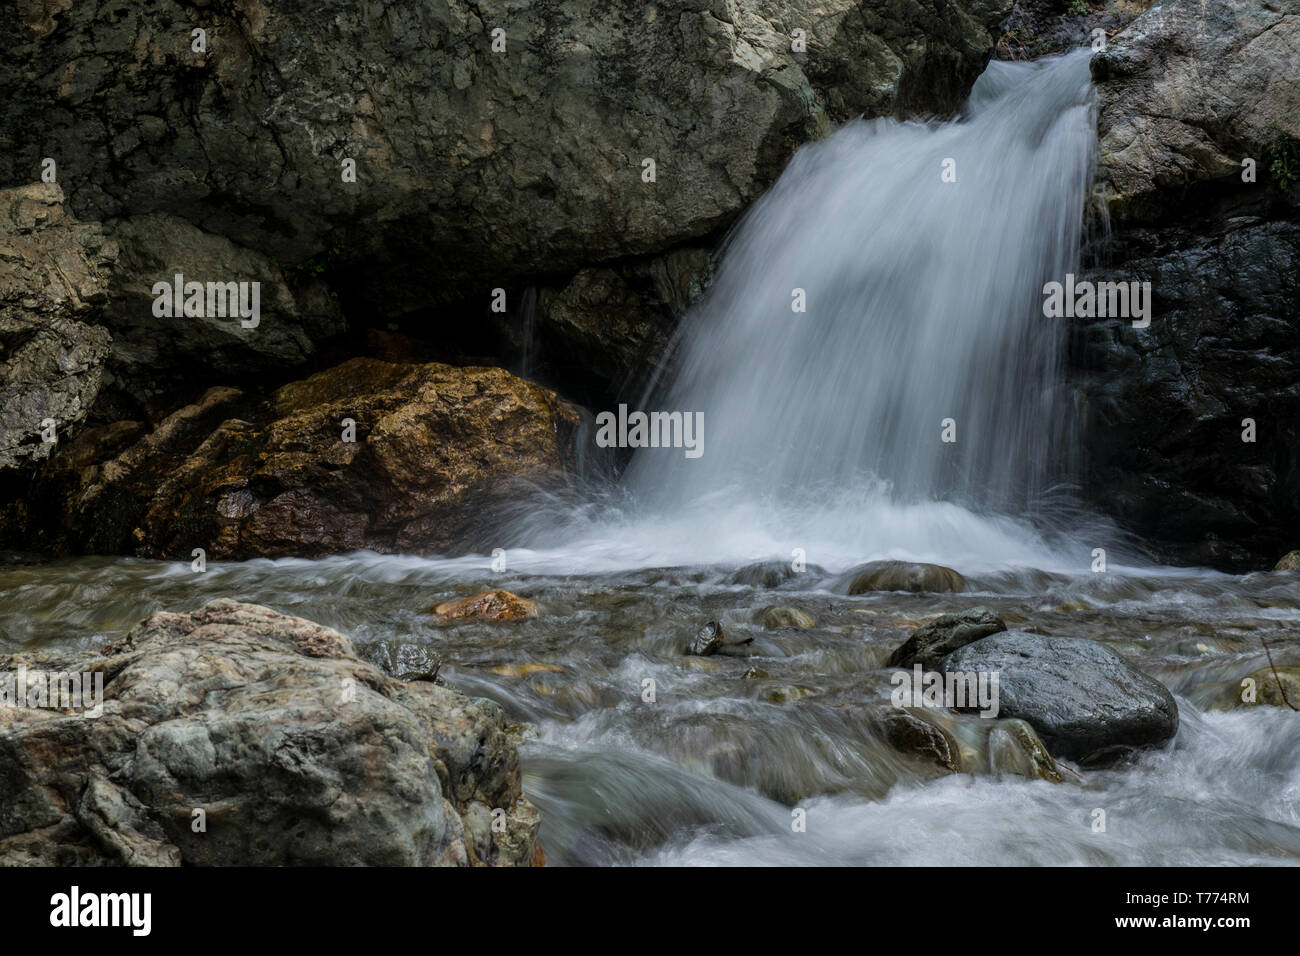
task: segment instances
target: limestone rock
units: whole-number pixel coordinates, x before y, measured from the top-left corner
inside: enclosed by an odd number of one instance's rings
[[[1246,4],[1222,0],[1173,0],[1150,7],[1092,59],[1100,100],[1098,127],[1100,146],[1099,178],[1106,184],[1110,214],[1118,219],[1150,218],[1177,201],[1177,188],[1207,179],[1241,176],[1243,158],[1254,157],[1260,180],[1267,176],[1268,148],[1279,132],[1300,139],[1300,88],[1289,79],[1300,71],[1300,5],[1293,0],[1264,4]]]
[[[365,5],[324,6],[268,0],[245,7],[194,6],[175,0],[144,0],[122,10],[103,3],[61,4],[22,0],[4,13],[8,55],[0,66],[6,130],[41,130],[0,153],[0,182],[26,178],[47,154],[56,158],[80,215],[117,219],[159,213],[175,216],[254,251],[296,263],[342,244],[356,292],[378,312],[403,313],[481,284],[484,292],[522,276],[562,274],[620,256],[657,252],[726,227],[776,177],[795,148],[851,116],[954,110],[991,54],[994,31],[1012,0],[950,0],[941,5],[871,0],[617,0],[594,11],[585,0],[489,7],[466,0],[392,7],[384,17]],[[194,27],[207,30],[206,52],[190,49]],[[343,180],[344,160],[356,162],[356,182]],[[795,29],[807,35],[806,52],[793,51]],[[643,181],[645,159],[656,161],[655,181]],[[29,64],[68,64],[68,69],[31,69]]]
[[[192,613],[157,613],[96,658],[52,660],[23,655],[28,668],[99,672],[105,681],[101,716],[24,707],[0,709],[0,863],[61,863],[112,865],[527,865],[533,857],[539,815],[521,792],[518,756],[499,705],[426,683],[397,681],[355,658],[350,639],[328,628],[260,606],[219,599]],[[504,830],[491,826],[494,809],[504,810]],[[16,668],[18,658],[0,658],[0,672]]]
[[[108,276],[118,254],[116,245],[104,237],[99,223],[79,223],[65,210],[62,190],[54,183],[39,183],[19,188],[0,190],[0,470],[47,459],[58,443],[42,441],[43,422],[53,420],[57,441],[67,441],[87,415],[99,392],[111,339],[107,331],[93,324],[107,301]]]

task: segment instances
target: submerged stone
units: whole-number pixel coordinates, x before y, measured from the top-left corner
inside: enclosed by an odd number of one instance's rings
[[[760,623],[767,629],[785,628],[806,629],[814,627],[816,623],[815,619],[808,613],[796,608],[786,607],[768,607],[757,612],[754,617],[755,623]]]
[[[708,656],[715,654],[722,646],[724,637],[721,625],[714,620],[705,624],[696,634],[688,646],[687,653],[691,655]]]
[[[782,560],[771,560],[747,565],[734,572],[725,579],[726,584],[768,588],[776,588],[786,583],[797,579],[817,581],[825,572],[821,567],[814,565],[806,565],[801,572],[794,569],[793,562]]]
[[[921,758],[953,772],[975,775],[1013,775],[1059,783],[1065,780],[1046,746],[1028,723],[1019,719],[987,719],[940,710],[910,708],[890,710],[880,716],[880,727],[884,737],[899,752]]]
[[[504,590],[497,589],[437,605],[433,610],[434,615],[444,620],[463,620],[472,619],[498,621],[519,620],[536,616],[540,613],[536,603]]]
[[[963,592],[967,586],[964,577],[953,569],[933,564],[896,561],[877,561],[861,565],[847,573],[850,578],[847,593],[853,595],[874,591],[944,592]]]

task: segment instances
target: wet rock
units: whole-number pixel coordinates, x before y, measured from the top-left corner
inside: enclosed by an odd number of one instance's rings
[[[896,561],[877,561],[865,564],[851,570],[845,576],[849,581],[847,593],[853,595],[874,591],[947,592],[958,592],[966,589],[966,582],[962,575],[950,568],[933,564]]]
[[[501,676],[516,678],[521,678],[540,673],[563,673],[563,668],[552,665],[537,663],[520,663],[499,665],[487,668],[487,672]]]
[[[1111,217],[1119,220],[1153,216],[1181,202],[1179,188],[1206,179],[1240,177],[1243,157],[1255,157],[1262,168],[1278,129],[1300,139],[1300,89],[1275,78],[1300,72],[1300,29],[1293,4],[1242,4],[1226,0],[1172,0],[1150,7],[1091,60],[1098,91],[1099,179],[1105,184]]]
[[[1227,709],[1258,706],[1262,705],[1290,709],[1300,709],[1300,667],[1278,666],[1261,668],[1240,681],[1228,681],[1211,704],[1214,709]]]
[[[927,670],[938,670],[947,654],[989,635],[1006,630],[1004,622],[987,608],[978,607],[956,613],[942,615],[934,620],[917,628],[905,642],[893,651],[887,662],[889,667],[909,667],[918,662]]]
[[[954,772],[960,772],[962,767],[960,749],[956,742],[935,723],[903,710],[894,709],[883,712],[880,716],[880,725],[885,739],[898,751],[924,759]]]
[[[98,5],[26,4],[11,17],[13,34],[0,70],[11,130],[41,130],[41,136],[16,136],[0,157],[0,182],[20,181],[53,155],[80,215],[117,219],[155,213],[178,216],[249,249],[298,264],[342,242],[357,300],[382,313],[399,314],[482,283],[484,292],[522,276],[562,274],[596,262],[657,251],[724,228],[775,179],[795,149],[852,116],[953,111],[983,68],[1010,0],[949,0],[942,6],[881,0],[792,0],[759,4],[731,0],[672,0],[656,5],[616,0],[592,17],[589,5],[571,0],[490,10],[467,0],[404,6],[391,23],[363,5],[329,7],[269,0],[248,7],[204,6],[207,52],[191,50],[192,9],[176,0],[141,0],[126,15],[105,17]],[[795,29],[807,31],[807,53],[791,50]],[[645,158],[657,160],[655,182],[642,180]],[[340,177],[347,159],[356,161],[356,182]],[[32,69],[32,64],[72,64],[68,70]],[[497,27],[504,31],[505,51],[493,50]]]
[[[446,621],[462,620],[514,621],[536,616],[540,611],[534,602],[507,591],[498,589],[439,604],[432,610],[436,616]]]
[[[66,481],[33,489],[32,512],[43,511],[51,549],[189,559],[193,548],[205,548],[208,559],[322,555],[366,548],[386,553],[421,553],[491,549],[494,530],[526,494],[540,486],[559,493],[568,489],[577,469],[578,411],[554,393],[495,368],[458,368],[440,364],[400,365],[360,357],[276,390],[269,404],[250,403],[235,389],[211,389],[196,404],[180,409],[119,455],[90,469],[66,470]]]
[[[1250,216],[1156,230],[1130,230],[1113,248],[1121,261],[1088,279],[1149,281],[1157,300],[1150,328],[1140,330],[1115,319],[1075,319],[1071,350],[1074,380],[1086,396],[1087,485],[1098,506],[1140,536],[1165,561],[1247,572],[1268,567],[1295,541],[1291,529],[1300,525],[1300,467],[1290,449],[1300,446],[1300,343],[1294,334],[1300,311],[1292,279],[1300,268],[1300,226]],[[1243,441],[1244,419],[1253,420],[1254,442]]]
[[[770,677],[769,672],[757,666],[750,666],[740,677],[745,680],[758,680]]]
[[[64,208],[62,191],[57,184],[42,183],[0,191],[0,470],[47,460],[58,444],[42,440],[45,421],[53,420],[57,442],[67,442],[86,417],[99,392],[110,349],[110,334],[95,324],[107,300],[108,279],[118,254],[117,246],[103,236],[100,224],[78,222]]]
[[[1087,3],[1069,3],[1065,0],[1016,0],[1013,11],[1002,24],[1002,33],[996,48],[996,58],[1017,61],[1026,61],[1053,54],[1062,54],[1074,50],[1091,39],[1094,30],[1101,28],[1111,37],[1156,0],[1091,0]]]
[[[1173,737],[1178,727],[1178,711],[1172,695],[1161,683],[1130,665],[1103,644],[1085,639],[1043,636],[1023,631],[1009,631],[988,636],[953,652],[944,660],[944,671],[999,673],[999,717],[1020,718],[1032,725],[1052,753],[1092,765],[1108,762],[1135,748],[1158,746]]]
[[[714,654],[723,646],[724,638],[723,629],[718,622],[711,621],[705,624],[696,634],[688,646],[686,654],[700,656],[709,656]]]
[[[0,709],[0,804],[8,809],[0,841],[0,861],[8,865],[53,862],[108,865],[527,865],[533,853],[539,815],[521,792],[518,756],[500,706],[423,682],[399,682],[355,658],[350,639],[328,628],[255,605],[219,599],[192,613],[157,613],[95,658],[22,657],[29,668],[96,672],[104,676],[103,714],[96,718],[28,707]],[[505,811],[505,831],[492,828],[494,809]],[[16,668],[17,658],[0,658],[0,672]],[[196,833],[194,810],[202,810],[205,827]]]
[[[1300,550],[1293,550],[1288,553],[1279,560],[1272,570],[1276,571],[1300,571]]]
[[[1050,753],[1031,725],[1020,719],[988,719],[956,714],[947,711],[913,708],[891,709],[877,715],[878,725],[885,739],[899,752],[918,757],[953,772],[977,775],[997,775],[1008,774],[1057,783],[1064,779]]]
[[[1300,350],[1294,332],[1300,313],[1293,279],[1300,261],[1300,229],[1295,222],[1300,193],[1273,170],[1300,139],[1300,88],[1276,78],[1300,72],[1300,24],[1294,4],[1242,4],[1224,0],[1174,0],[1152,6],[1091,59],[1098,99],[1099,173],[1111,224],[1102,269],[1083,277],[1090,281],[1150,282],[1154,298],[1151,326],[1139,330],[1118,319],[1073,320],[1069,363],[1084,400],[1088,492],[1094,503],[1143,540],[1162,561],[1246,572],[1266,568],[1293,542],[1286,533],[1300,522],[1300,463],[1292,451],[1300,442]],[[1254,161],[1254,181],[1243,180],[1244,160]]]
[[[782,705],[818,695],[816,690],[798,684],[774,684],[761,687],[756,695],[765,702],[777,705]]]
[[[989,773],[994,774],[1013,774],[1031,779],[1040,779],[1059,783],[1064,779],[1051,755],[1031,725],[1024,720],[1009,718],[996,721],[989,729],[986,743]]]
[[[374,664],[390,676],[400,680],[422,680],[441,685],[445,683],[440,674],[443,663],[441,656],[428,645],[403,642],[380,641],[360,649],[362,658]]]
[[[724,584],[772,589],[792,581],[815,581],[824,574],[824,570],[816,565],[805,565],[803,571],[795,571],[791,561],[777,560],[770,560],[747,565],[734,572],[724,580]]]
[[[770,607],[761,610],[755,614],[754,621],[769,629],[787,628],[806,629],[815,627],[816,622],[812,615],[797,608],[785,607]]]
[[[211,388],[197,400],[174,411],[150,430],[144,422],[124,422],[85,431],[50,460],[42,475],[42,482],[30,490],[31,500],[24,503],[31,514],[30,523],[11,521],[0,522],[0,540],[27,540],[52,551],[107,554],[130,553],[138,546],[137,528],[158,488],[200,447],[209,433],[242,404],[243,393],[234,388]]]

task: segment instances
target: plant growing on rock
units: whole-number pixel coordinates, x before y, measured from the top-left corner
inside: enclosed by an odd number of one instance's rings
[[[297,286],[302,280],[323,276],[326,271],[335,265],[343,250],[343,243],[339,240],[330,248],[298,263],[287,263],[272,255],[271,259],[284,275],[287,283],[291,286]],[[337,292],[331,291],[331,296],[337,296]]]
[[[1275,137],[1269,149],[1270,173],[1279,189],[1285,191],[1295,182],[1300,173],[1300,149],[1298,149],[1296,140],[1284,131],[1275,122],[1273,126]]]

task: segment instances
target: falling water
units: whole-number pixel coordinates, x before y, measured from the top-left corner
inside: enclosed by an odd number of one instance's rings
[[[642,449],[630,465],[626,486],[648,510],[677,517],[656,525],[659,540],[682,515],[714,545],[725,549],[760,514],[766,527],[826,531],[827,549],[850,554],[901,552],[933,555],[935,545],[988,554],[1017,559],[1024,535],[999,523],[999,516],[1040,513],[1052,492],[1073,477],[1077,435],[1061,376],[1064,327],[1042,315],[1042,283],[1077,270],[1082,216],[1094,162],[1095,121],[1086,51],[1038,63],[993,63],[980,78],[959,121],[945,124],[884,120],[851,122],[825,141],[805,148],[731,236],[709,295],[686,321],[679,376],[647,408],[704,414],[704,455],[692,460],[676,449]]]
[[[1052,507],[1085,559],[1043,531],[1046,492],[1071,474],[1072,427],[1058,378],[1062,328],[1040,314],[1042,282],[1073,269],[1094,142],[1086,53],[1036,64],[990,64],[964,115],[952,125],[859,121],[803,152],[733,236],[711,294],[688,322],[681,375],[649,408],[705,412],[705,455],[689,460],[677,449],[645,449],[635,460],[626,486],[602,502],[534,510],[531,549],[511,544],[504,570],[483,554],[446,559],[370,554],[212,564],[200,575],[184,563],[98,558],[0,566],[0,652],[37,643],[96,650],[154,611],[188,609],[233,595],[342,629],[366,658],[400,676],[401,661],[438,653],[450,687],[494,700],[536,729],[522,746],[525,790],[542,812],[542,841],[551,863],[1257,864],[1300,862],[1300,757],[1293,713],[1269,706],[1223,713],[1244,675],[1266,666],[1264,639],[1281,666],[1300,661],[1300,597],[1287,576],[1149,568],[1097,575],[1087,570],[1090,539]],[[889,686],[881,665],[921,619],[978,605],[1039,630],[1108,642],[1178,695],[1181,731],[1171,747],[1143,754],[1134,765],[1060,783],[944,772],[885,741],[869,717],[874,691]],[[903,555],[945,561],[968,575],[971,591],[957,594],[833,593],[834,564]],[[502,625],[434,620],[429,604],[492,586],[537,601],[540,617]],[[808,572],[772,591],[733,583],[736,561],[779,554],[806,548]],[[742,640],[709,659],[683,656],[684,642],[708,619]],[[764,629],[754,619],[772,603],[793,604],[817,619],[814,629]],[[1094,808],[1106,807],[1115,825],[1102,834],[1092,828]],[[942,419],[956,419],[956,444],[940,442]],[[807,832],[791,830],[792,806],[808,813]],[[805,289],[807,312],[791,311],[793,289]],[[956,182],[942,182],[943,159],[955,160]]]

